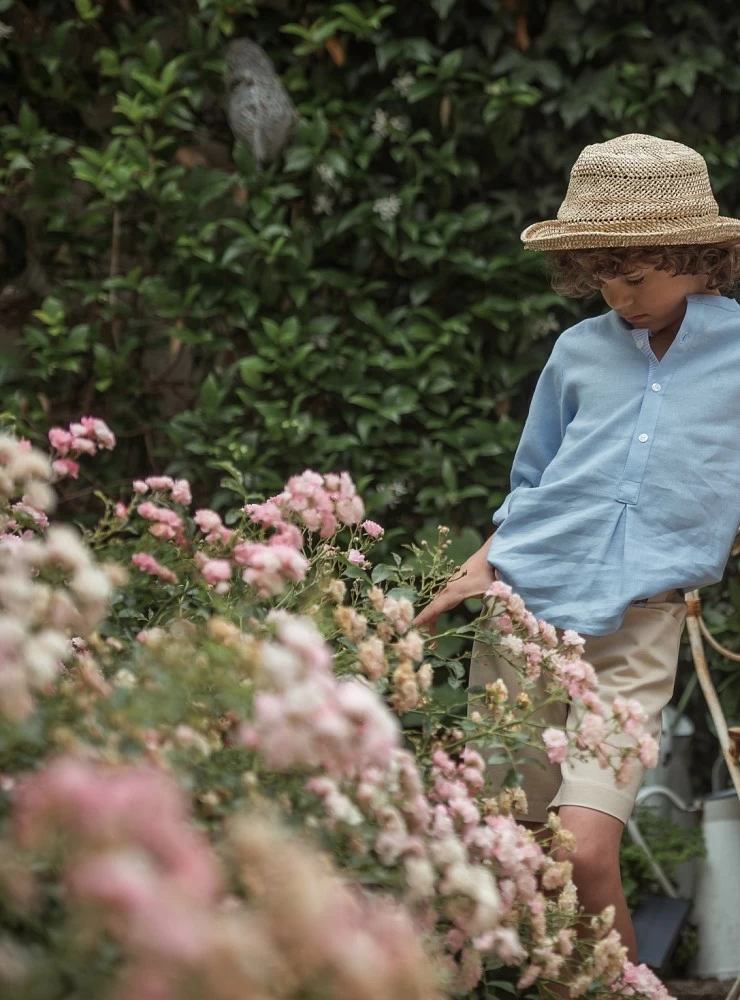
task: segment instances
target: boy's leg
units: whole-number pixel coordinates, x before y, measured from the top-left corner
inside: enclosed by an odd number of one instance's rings
[[[573,879],[578,891],[579,902],[587,914],[599,914],[607,905],[615,905],[615,926],[628,950],[629,961],[637,963],[637,948],[634,929],[623,891],[620,870],[620,843],[624,827],[621,821],[610,815],[579,806],[562,806],[559,815],[564,827],[575,835],[577,845],[574,854],[562,855],[573,863]]]
[[[517,819],[529,825],[541,825],[547,821],[548,806],[562,783],[560,767],[549,762],[543,745],[537,749],[522,750],[518,756],[528,758],[531,762],[517,767],[522,776],[522,786],[526,794],[529,808],[526,815],[516,815]],[[469,677],[469,713],[477,712],[484,716],[488,715],[482,701],[474,695],[483,691],[487,685],[502,680],[506,685],[511,705],[523,688],[519,673],[509,662],[497,653],[496,648],[481,641],[476,641],[473,647]],[[568,709],[565,703],[552,702],[532,718],[543,727],[565,727]],[[510,769],[510,764],[487,764],[485,775],[488,794],[498,794]],[[545,703],[547,699],[544,677],[528,691],[534,703]],[[473,744],[487,761],[493,749]],[[483,627],[491,628],[488,621]]]
[[[625,901],[621,881],[619,849],[624,826],[632,811],[636,795],[644,775],[644,767],[637,765],[622,787],[617,787],[612,769],[602,770],[596,761],[571,760],[561,765],[563,781],[552,805],[558,808],[563,825],[576,836],[576,851],[569,858],[574,866],[574,877],[581,905],[587,914],[597,914],[611,903],[615,908],[615,924],[633,962],[638,959],[633,925]],[[685,603],[678,593],[670,592],[650,599],[643,604],[628,608],[621,628],[614,634],[587,638],[583,657],[595,666],[599,682],[599,693],[607,709],[615,697],[634,698],[640,703],[648,718],[646,729],[659,738],[662,711],[670,700],[674,684],[681,635],[686,613]],[[574,705],[568,716],[567,729],[577,731],[584,713],[582,706]],[[633,737],[626,735],[614,740],[615,744],[633,745]]]

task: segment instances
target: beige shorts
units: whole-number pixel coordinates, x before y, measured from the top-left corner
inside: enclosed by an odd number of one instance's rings
[[[672,697],[676,673],[680,641],[686,615],[685,603],[679,591],[670,591],[628,607],[622,626],[614,634],[585,637],[584,658],[594,666],[598,676],[600,697],[607,706],[617,696],[637,699],[648,715],[647,731],[660,738],[662,711]],[[596,761],[566,761],[563,765],[549,764],[544,748],[540,751],[528,751],[527,756],[538,760],[517,768],[523,775],[522,784],[530,806],[525,820],[544,823],[548,810],[568,805],[585,807],[609,814],[625,823],[631,814],[637,792],[644,776],[644,767],[637,768],[631,781],[625,787],[617,788],[612,768],[602,769]],[[475,641],[470,670],[470,688],[478,690],[500,677],[505,681],[512,701],[521,689],[519,674],[510,664],[482,642]],[[582,712],[577,706],[560,703],[547,706],[533,719],[552,727],[577,729]],[[498,791],[510,766],[488,764],[487,775],[493,795]],[[529,690],[534,701],[539,692]],[[616,745],[619,741],[615,736],[609,742]],[[633,742],[630,737],[623,737],[628,744]],[[479,700],[474,707],[481,710]]]

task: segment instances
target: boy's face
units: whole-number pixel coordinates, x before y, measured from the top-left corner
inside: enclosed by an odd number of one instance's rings
[[[705,275],[674,275],[649,267],[643,267],[633,272],[604,281],[601,286],[601,292],[607,304],[632,325],[657,332],[682,319],[684,314],[686,295],[707,293]]]

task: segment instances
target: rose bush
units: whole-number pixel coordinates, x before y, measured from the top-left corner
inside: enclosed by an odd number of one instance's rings
[[[126,498],[106,498],[100,521],[83,536],[69,525],[49,524],[55,477],[77,475],[78,460],[115,446],[115,436],[101,420],[86,418],[50,432],[50,457],[9,436],[0,439],[0,927],[0,982],[7,997],[137,997],[384,998],[545,993],[564,982],[572,996],[666,998],[667,993],[648,970],[628,964],[611,913],[581,914],[567,857],[573,841],[554,815],[540,840],[513,818],[527,809],[524,793],[516,784],[516,766],[543,738],[553,761],[570,754],[594,754],[621,779],[635,758],[655,753],[635,704],[601,705],[580,637],[536,620],[507,586],[496,582],[486,597],[496,630],[482,629],[480,618],[455,633],[496,643],[521,671],[525,691],[513,703],[501,681],[466,699],[459,694],[461,659],[447,656],[411,627],[414,610],[454,572],[443,528],[436,546],[417,546],[373,566],[372,549],[384,529],[366,518],[363,502],[348,474],[296,474],[275,497],[224,513],[192,508],[190,483],[161,475],[134,482]],[[548,698],[581,701],[590,724],[579,734],[537,730],[530,721],[538,706],[527,690],[544,673]],[[486,760],[492,752],[511,760],[511,784],[494,790],[485,785]],[[626,747],[611,741],[620,729],[634,737]]]

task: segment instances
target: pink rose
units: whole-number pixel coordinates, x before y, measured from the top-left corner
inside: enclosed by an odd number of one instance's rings
[[[171,497],[174,502],[185,505],[189,505],[192,501],[191,489],[188,480],[184,479],[176,480],[171,491]]]
[[[73,435],[67,431],[59,427],[54,427],[49,430],[48,435],[49,441],[52,447],[61,453],[62,455],[67,454],[71,447],[73,439]]]
[[[368,568],[370,564],[359,550],[353,548],[346,554],[349,562],[362,568]]]
[[[71,459],[67,458],[62,458],[55,460],[52,464],[52,468],[55,474],[60,478],[67,476],[75,479],[78,478],[80,467],[78,463]]]
[[[223,581],[228,581],[231,575],[232,569],[230,561],[225,559],[212,559],[206,561],[201,568],[201,572],[207,583],[213,585]]]
[[[563,730],[555,729],[550,728],[544,731],[542,738],[546,748],[548,758],[551,763],[562,763],[566,761],[568,757],[568,742],[566,734]]]

